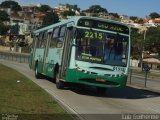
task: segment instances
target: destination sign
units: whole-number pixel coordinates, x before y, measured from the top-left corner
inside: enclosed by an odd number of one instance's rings
[[[82,60],[95,62],[102,62],[102,59],[100,58],[89,56],[82,55],[81,58]]]
[[[78,22],[78,26],[87,27],[99,29],[107,30],[115,32],[121,32],[119,33],[129,34],[129,28],[126,26],[116,23],[106,21],[106,22],[98,20],[88,19],[80,19]]]

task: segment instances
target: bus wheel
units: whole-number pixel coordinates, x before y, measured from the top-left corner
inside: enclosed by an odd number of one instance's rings
[[[63,89],[64,87],[64,82],[59,79],[59,73],[57,72],[55,76],[56,84],[57,89]]]
[[[104,94],[105,94],[106,90],[106,88],[102,87],[96,87],[96,89],[97,93],[101,95]]]
[[[35,69],[35,77],[38,79],[42,78],[41,77],[41,75],[38,71],[38,64],[37,62]]]

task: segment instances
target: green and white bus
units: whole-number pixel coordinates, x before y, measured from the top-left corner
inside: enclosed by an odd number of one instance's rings
[[[66,82],[82,84],[94,86],[96,87],[98,92],[104,92],[106,88],[117,87],[121,88],[126,86],[130,57],[130,48],[131,44],[130,37],[130,28],[126,25],[116,21],[96,17],[79,16],[75,17],[72,17],[68,19],[52,25],[34,31],[33,36],[34,36],[33,41],[32,48],[30,56],[30,68],[34,69],[36,78],[39,78],[43,75],[53,78],[56,83],[56,87],[59,89],[63,88]]]

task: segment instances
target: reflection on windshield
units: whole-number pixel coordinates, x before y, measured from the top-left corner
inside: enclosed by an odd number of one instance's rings
[[[77,46],[76,53],[76,59],[79,60],[91,62],[97,63],[104,64],[114,65],[125,66],[127,61],[128,47],[128,37],[122,36],[122,35],[107,33],[97,31],[81,29],[78,29],[78,31],[76,41]]]

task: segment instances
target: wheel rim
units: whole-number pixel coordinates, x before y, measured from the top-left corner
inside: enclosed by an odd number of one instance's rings
[[[56,83],[59,83],[58,73],[56,73],[55,80],[56,78]]]
[[[36,77],[38,73],[37,66],[35,71]]]

